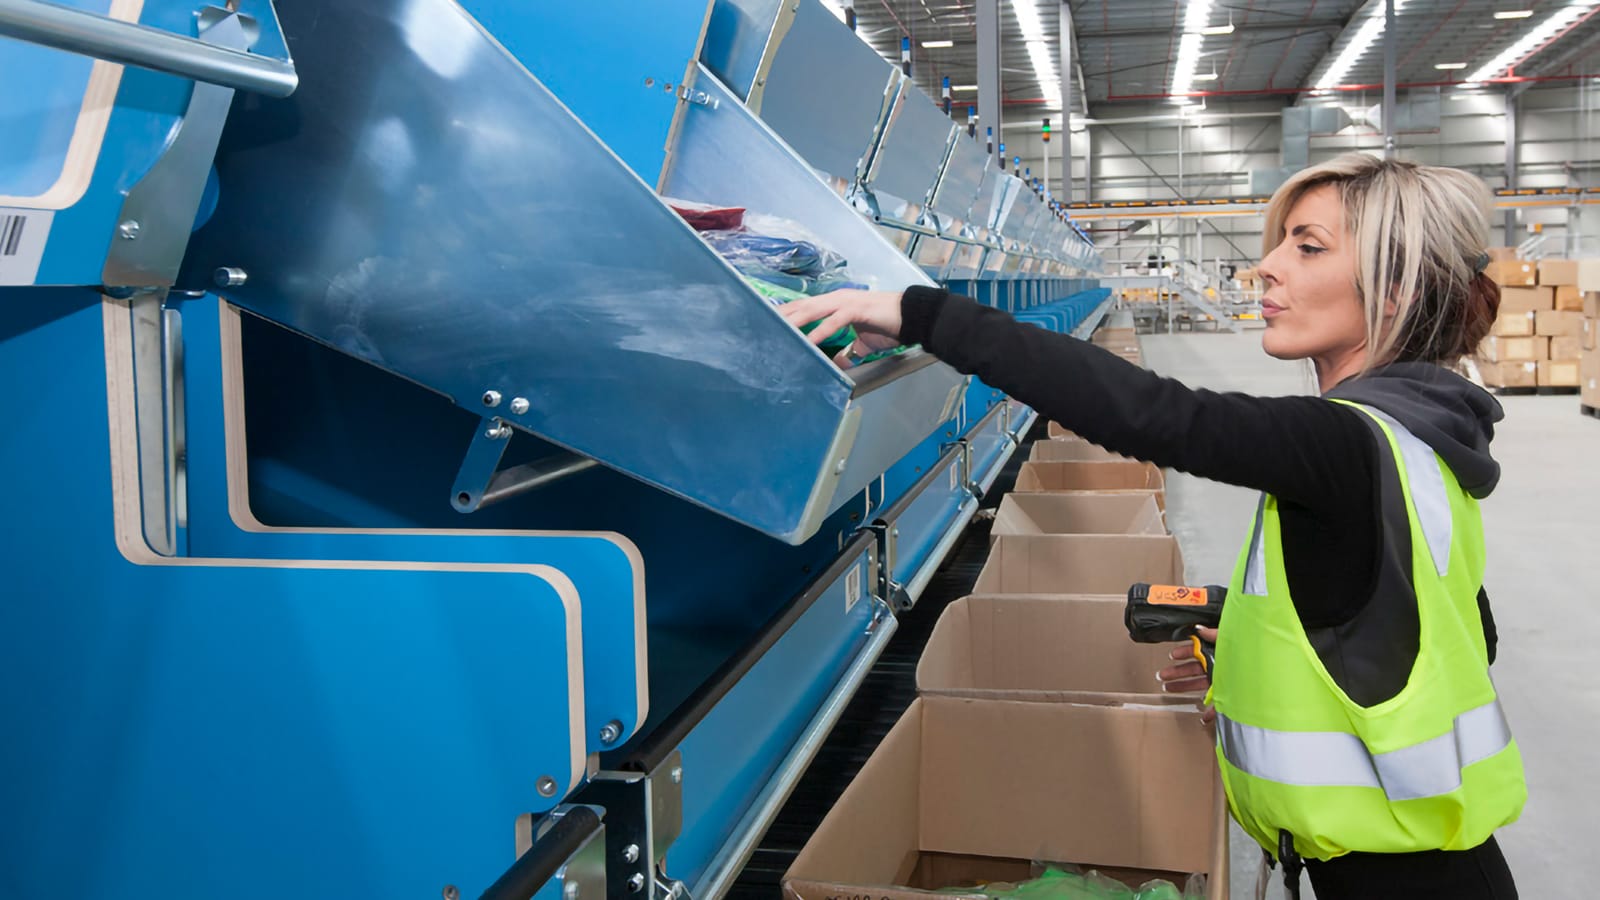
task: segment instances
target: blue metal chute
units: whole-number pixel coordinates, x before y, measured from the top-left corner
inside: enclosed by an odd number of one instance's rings
[[[223,199],[185,258],[192,284],[222,265],[250,272],[248,284],[227,291],[228,300],[437,392],[786,541],[803,542],[831,512],[882,471],[872,460],[913,447],[938,422],[956,383],[913,355],[860,371],[872,385],[845,376],[770,307],[508,51],[534,23],[505,20],[498,41],[447,0],[398,0],[330,8],[286,4],[280,10],[306,89],[285,100],[252,99],[235,107],[217,159]],[[527,400],[526,413],[483,403],[491,395]],[[888,396],[899,417],[863,415]],[[909,393],[892,388],[902,377],[916,381]]]

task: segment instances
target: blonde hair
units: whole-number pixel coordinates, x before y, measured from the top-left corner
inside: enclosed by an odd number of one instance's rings
[[[1423,361],[1449,364],[1474,353],[1492,325],[1499,306],[1499,289],[1485,274],[1491,193],[1479,178],[1457,169],[1381,159],[1364,153],[1349,153],[1297,173],[1275,192],[1267,208],[1263,256],[1283,242],[1287,215],[1307,191],[1332,185],[1341,197],[1347,234],[1354,239],[1356,261],[1355,286],[1365,310],[1369,351],[1364,371],[1396,361]],[[1384,327],[1390,301],[1395,309],[1392,327]]]

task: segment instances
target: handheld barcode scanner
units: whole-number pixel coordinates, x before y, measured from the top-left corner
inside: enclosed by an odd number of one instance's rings
[[[1144,643],[1183,642],[1186,638],[1193,644],[1193,656],[1201,665],[1208,679],[1212,678],[1215,656],[1215,644],[1200,637],[1195,629],[1202,627],[1217,628],[1227,592],[1226,588],[1213,585],[1202,587],[1140,584],[1130,587],[1125,614],[1125,624],[1133,641]]]

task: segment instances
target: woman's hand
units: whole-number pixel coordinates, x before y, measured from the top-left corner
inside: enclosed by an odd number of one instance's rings
[[[860,357],[899,346],[901,325],[901,294],[894,292],[846,289],[794,301],[778,308],[781,315],[797,328],[816,322],[821,323],[809,333],[808,338],[815,345],[847,326],[854,326],[858,337],[853,345],[840,354],[841,359],[854,355]]]
[[[1156,674],[1165,692],[1181,693],[1207,690],[1210,682],[1200,663],[1193,658],[1193,644],[1185,643],[1173,649],[1169,658],[1182,662],[1162,669]],[[1217,629],[1201,627],[1196,630],[1201,639],[1215,644],[1218,634]],[[1208,707],[1203,712],[1203,721],[1210,723],[1215,719],[1215,709]]]

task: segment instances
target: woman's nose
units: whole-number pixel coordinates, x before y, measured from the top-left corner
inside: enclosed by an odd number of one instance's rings
[[[1272,283],[1281,283],[1276,263],[1283,245],[1281,244],[1263,257],[1257,267],[1257,271],[1264,281]]]

